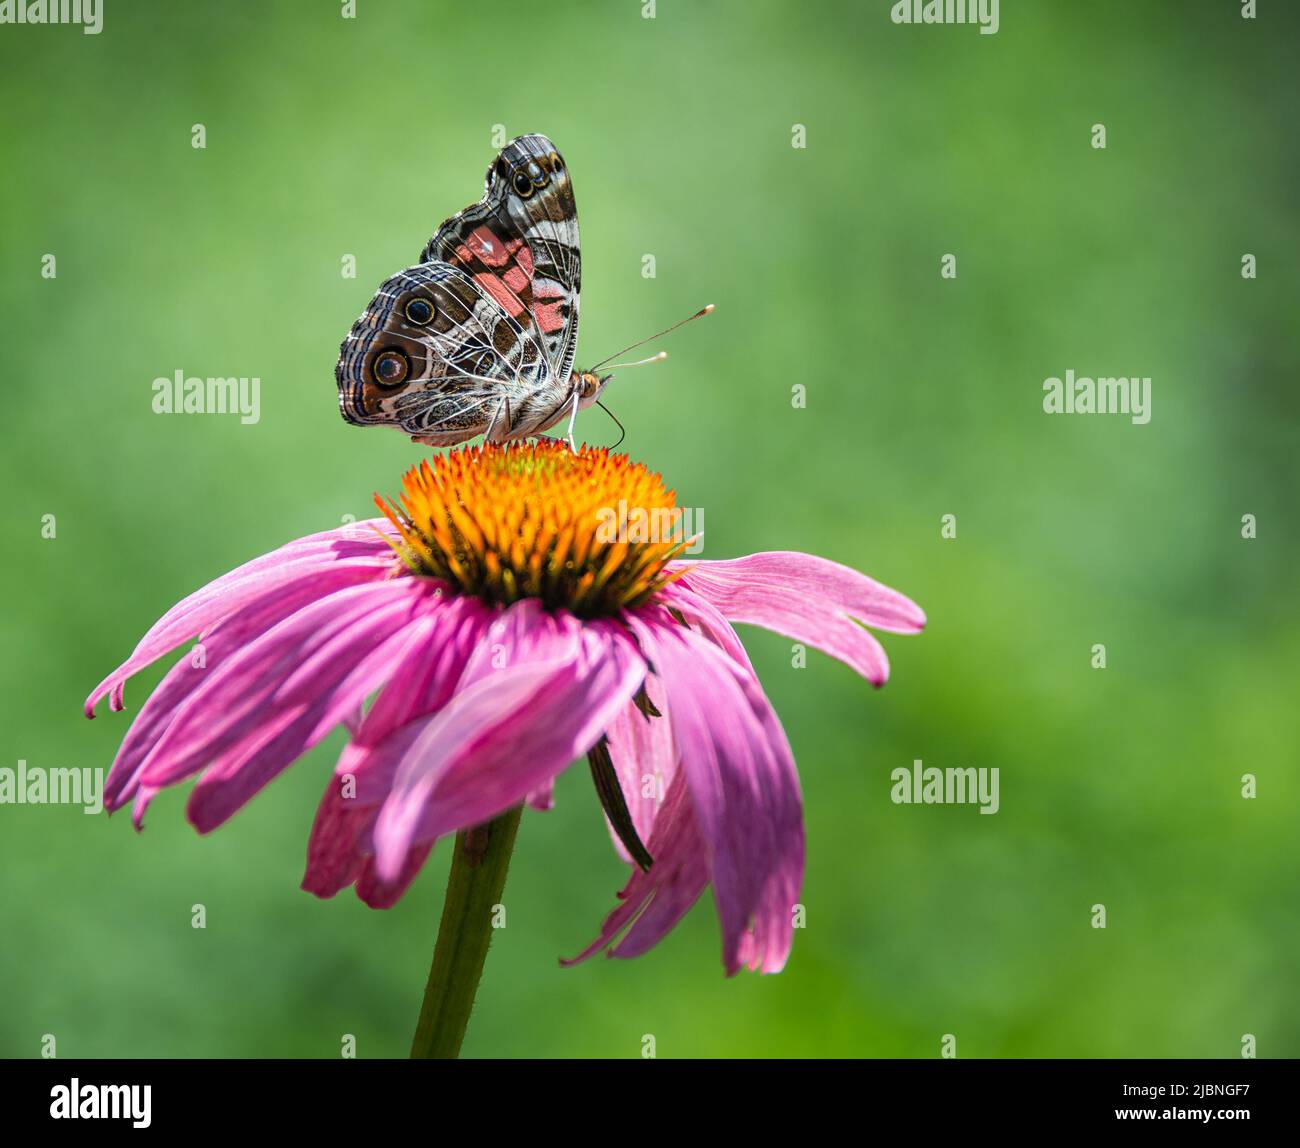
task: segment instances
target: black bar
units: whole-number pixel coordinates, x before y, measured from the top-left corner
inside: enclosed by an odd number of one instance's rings
[[[1245,1125],[1255,1132],[1294,1125],[1295,1062],[1249,1060],[1079,1061],[686,1061],[640,1059],[619,1061],[483,1061],[421,1062],[372,1060],[287,1061],[8,1061],[0,1072],[0,1095],[7,1131],[46,1132],[61,1124],[91,1137],[111,1128],[130,1131],[144,1111],[144,1085],[149,1086],[147,1125],[136,1130],[169,1134],[202,1129],[205,1136],[267,1127],[339,1137],[425,1127],[431,1137],[470,1120],[508,1131],[526,1122],[557,1135],[595,1129],[649,1132],[658,1123],[670,1137],[684,1126],[774,1133],[778,1123],[792,1120],[809,1132],[827,1120],[848,1121],[865,1136],[892,1132],[1104,1131],[1127,1125],[1185,1129]],[[93,1106],[116,1099],[126,1114],[93,1118]],[[100,1093],[98,1085],[138,1085],[132,1110],[124,1092]],[[66,1117],[74,1079],[83,1116]]]

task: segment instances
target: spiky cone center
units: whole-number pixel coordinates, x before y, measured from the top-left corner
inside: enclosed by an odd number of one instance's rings
[[[376,503],[399,533],[393,546],[413,575],[433,577],[489,603],[508,604],[526,598],[538,599],[549,609],[566,609],[581,617],[610,616],[644,603],[672,577],[666,565],[690,543],[682,534],[682,511],[658,473],[602,448],[584,447],[576,453],[560,442],[464,447],[427,460],[407,472],[396,503],[376,496]]]

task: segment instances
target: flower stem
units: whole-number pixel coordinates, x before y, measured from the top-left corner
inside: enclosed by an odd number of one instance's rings
[[[494,929],[493,916],[501,897],[523,806],[506,811],[491,822],[457,833],[437,942],[410,1054],[415,1059],[454,1059],[459,1055]]]

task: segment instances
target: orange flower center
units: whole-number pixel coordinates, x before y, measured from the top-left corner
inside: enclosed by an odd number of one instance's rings
[[[643,603],[673,577],[665,567],[691,540],[682,536],[682,512],[660,475],[624,456],[585,446],[576,455],[561,443],[544,441],[527,444],[489,445],[452,450],[406,472],[398,504],[376,497],[376,503],[401,535],[394,547],[413,574],[439,578],[466,594],[499,604],[535,597],[553,609],[563,608],[583,617],[607,616]]]

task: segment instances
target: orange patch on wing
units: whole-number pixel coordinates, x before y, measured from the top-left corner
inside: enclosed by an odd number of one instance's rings
[[[518,296],[501,277],[491,272],[481,272],[474,275],[475,279],[507,313],[516,318],[524,312],[526,308]]]
[[[502,240],[485,226],[479,226],[454,250],[453,260],[472,271],[476,267],[488,267],[494,270],[473,272],[475,280],[508,314],[517,319],[528,310],[522,298],[528,294],[534,267],[534,262],[528,245],[519,239]]]
[[[564,326],[565,322],[561,309],[563,304],[561,300],[551,303],[539,303],[535,301],[533,311],[535,319],[542,331],[549,333],[559,330]]]

